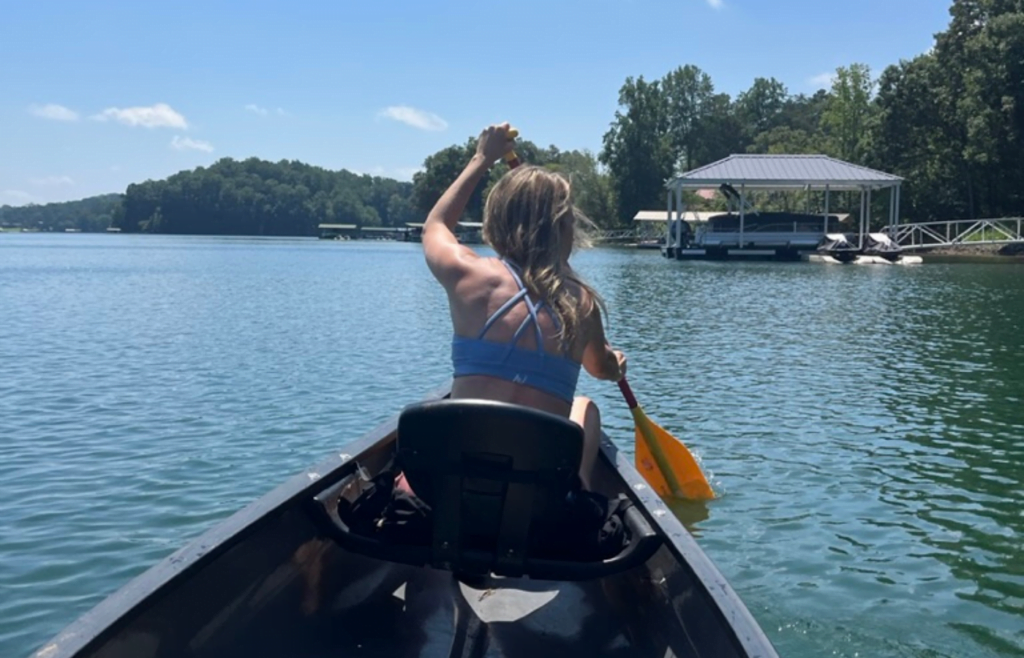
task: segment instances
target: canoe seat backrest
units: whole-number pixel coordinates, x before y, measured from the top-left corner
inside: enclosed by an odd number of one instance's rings
[[[432,507],[432,565],[466,573],[486,571],[508,576],[523,575],[532,549],[545,532],[551,532],[559,511],[575,486],[583,448],[583,429],[563,417],[517,405],[483,400],[440,400],[409,406],[399,418],[397,452],[398,462],[415,494]]]

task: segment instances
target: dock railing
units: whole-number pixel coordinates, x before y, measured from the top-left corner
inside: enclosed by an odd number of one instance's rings
[[[1024,226],[1024,217],[1011,218],[954,220],[898,224],[882,229],[895,243],[904,249],[928,249],[964,245],[1005,244],[1024,241],[1022,230]]]

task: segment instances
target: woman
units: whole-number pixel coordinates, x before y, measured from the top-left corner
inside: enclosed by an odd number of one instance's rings
[[[572,205],[569,183],[564,177],[537,167],[521,166],[506,174],[493,188],[485,202],[483,236],[500,258],[483,257],[457,241],[453,231],[472,193],[492,165],[512,149],[508,123],[486,128],[480,136],[475,155],[430,212],[423,230],[422,243],[429,268],[447,292],[454,331],[452,350],[454,376],[451,397],[497,400],[532,407],[569,418],[584,428],[585,440],[580,475],[584,488],[588,488],[599,448],[601,432],[599,411],[591,400],[574,395],[581,364],[595,378],[617,381],[626,374],[626,358],[607,343],[601,317],[602,299],[575,274],[568,261],[574,247],[583,240],[582,228],[591,223]]]

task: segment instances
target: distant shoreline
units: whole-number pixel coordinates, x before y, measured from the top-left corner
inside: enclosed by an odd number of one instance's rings
[[[994,263],[1024,263],[1024,248],[1020,245],[1012,244],[985,244],[979,245],[963,244],[927,250],[916,252],[923,257],[926,262],[965,262],[963,261]],[[1003,253],[1008,247],[1012,247],[1016,253]]]

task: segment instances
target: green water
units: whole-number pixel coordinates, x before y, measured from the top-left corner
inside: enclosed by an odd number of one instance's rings
[[[783,656],[1024,656],[1024,349],[1024,267],[1001,264],[928,264],[916,267],[666,262],[653,252],[597,250],[579,255],[578,268],[606,295],[611,311],[610,336],[629,355],[632,384],[649,414],[698,453],[721,495],[707,510],[682,509],[701,545],[732,583]],[[7,234],[0,237],[0,656],[24,656],[127,580],[304,466],[318,460],[447,378],[449,329],[442,291],[430,278],[415,245],[306,240]],[[586,380],[580,390],[598,400],[611,435],[626,449],[632,441],[631,423],[613,385]]]

